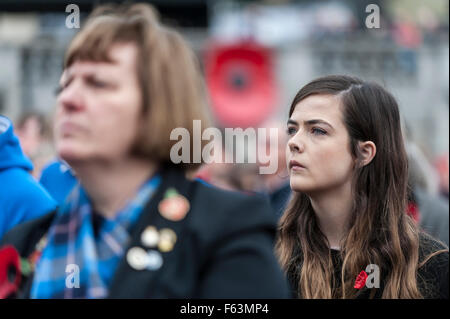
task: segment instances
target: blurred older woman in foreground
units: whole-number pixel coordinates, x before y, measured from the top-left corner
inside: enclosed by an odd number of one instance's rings
[[[66,54],[60,91],[58,95],[55,131],[57,152],[76,172],[81,184],[76,186],[57,211],[38,220],[19,226],[6,236],[4,244],[13,244],[22,258],[28,258],[34,271],[27,275],[15,292],[16,297],[37,298],[288,298],[287,285],[272,250],[276,228],[274,218],[267,204],[261,199],[223,191],[186,179],[186,175],[200,164],[173,164],[170,159],[170,150],[176,141],[170,141],[170,132],[179,126],[191,132],[194,119],[203,121],[202,127],[208,127],[203,86],[194,54],[177,33],[161,25],[151,7],[140,4],[127,7],[101,7],[94,12],[82,30],[71,43]]]

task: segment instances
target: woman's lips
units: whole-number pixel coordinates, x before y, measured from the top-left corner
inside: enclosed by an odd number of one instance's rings
[[[306,169],[306,167],[302,164],[294,160],[291,160],[289,163],[289,167],[290,169],[295,171],[302,170]]]
[[[72,135],[73,134],[83,130],[83,127],[75,123],[66,121],[61,124],[60,123],[59,129],[62,136]]]

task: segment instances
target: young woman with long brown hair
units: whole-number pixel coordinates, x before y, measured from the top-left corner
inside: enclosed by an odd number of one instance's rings
[[[350,76],[328,76],[314,80],[302,88],[295,97],[290,108],[287,130],[289,136],[286,151],[293,196],[280,221],[279,234],[276,248],[281,263],[288,277],[295,294],[300,298],[448,298],[448,248],[419,230],[413,220],[405,214],[407,202],[407,177],[408,167],[401,127],[398,106],[393,96],[378,84],[365,82]],[[372,264],[377,273],[369,273],[370,285],[364,282],[367,266]]]

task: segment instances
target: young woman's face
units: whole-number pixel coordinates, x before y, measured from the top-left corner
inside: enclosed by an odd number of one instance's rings
[[[349,136],[343,121],[339,98],[332,95],[311,95],[298,103],[288,122],[287,127],[289,138],[286,149],[286,155],[290,178],[290,185],[292,190],[309,194],[331,190],[351,181],[353,166],[353,160],[349,148]]]
[[[132,44],[120,44],[112,47],[109,54],[114,63],[83,61],[76,61],[65,71],[61,79],[62,91],[57,98],[57,110],[55,118],[55,128],[56,148],[59,155],[68,162],[92,160],[105,160],[109,161],[122,158],[130,154],[130,149],[136,138],[142,100],[136,72],[136,64],[137,48]]]

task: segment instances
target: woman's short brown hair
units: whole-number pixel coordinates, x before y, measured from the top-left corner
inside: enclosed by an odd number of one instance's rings
[[[170,149],[177,141],[170,141],[170,134],[173,129],[179,127],[186,128],[190,134],[190,163],[183,163],[177,164],[186,170],[191,170],[202,164],[192,162],[193,130],[193,120],[201,120],[202,129],[209,127],[210,120],[206,105],[206,93],[197,58],[194,53],[178,33],[160,23],[157,12],[148,4],[135,4],[131,5],[102,5],[92,12],[81,31],[77,34],[68,47],[64,61],[64,69],[68,67],[78,60],[85,60],[99,62],[110,62],[109,53],[112,46],[119,43],[134,43],[138,49],[138,55],[136,63],[139,83],[141,88],[143,105],[142,112],[144,123],[139,129],[138,138],[133,149],[135,154],[148,158],[161,164],[172,163],[170,159]]]

